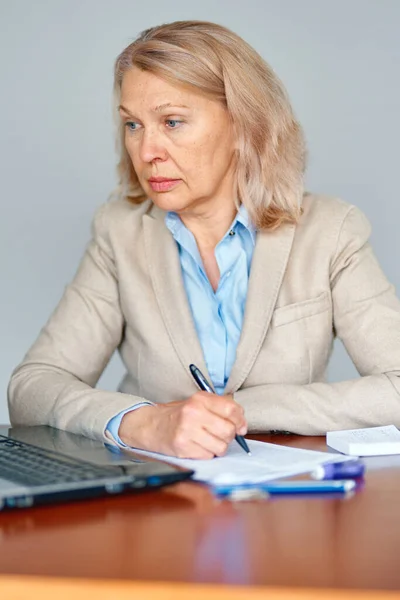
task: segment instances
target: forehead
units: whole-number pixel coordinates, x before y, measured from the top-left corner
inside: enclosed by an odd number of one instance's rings
[[[156,75],[147,71],[141,70],[137,66],[124,73],[121,86],[121,104],[132,107],[142,105],[150,109],[165,103],[185,105],[189,107],[196,107],[211,101],[204,96],[184,86],[175,85]]]

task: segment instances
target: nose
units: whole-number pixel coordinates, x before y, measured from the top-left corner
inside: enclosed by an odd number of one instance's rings
[[[142,133],[140,144],[140,157],[143,162],[150,163],[159,160],[166,160],[167,156],[167,152],[163,142],[161,133],[154,129],[145,129]]]

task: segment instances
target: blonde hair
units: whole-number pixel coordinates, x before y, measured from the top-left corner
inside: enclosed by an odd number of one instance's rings
[[[115,63],[114,78],[114,101],[119,106],[121,85],[124,73],[134,65],[173,83],[192,87],[225,105],[231,117],[237,139],[236,184],[236,196],[245,206],[254,225],[259,229],[275,229],[283,223],[296,223],[301,213],[301,202],[303,194],[303,176],[305,165],[305,145],[302,130],[294,115],[284,87],[271,68],[254,49],[237,35],[226,28],[210,22],[196,21],[179,21],[147,29],[119,55]],[[123,127],[120,122],[117,142],[119,157],[118,170],[119,180],[118,193],[133,203],[143,202],[146,198],[125,147]]]

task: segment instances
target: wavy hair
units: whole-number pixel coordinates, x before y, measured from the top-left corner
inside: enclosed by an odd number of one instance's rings
[[[236,154],[236,196],[245,206],[254,225],[259,229],[275,229],[283,223],[296,223],[300,217],[306,152],[303,132],[295,117],[284,86],[271,68],[255,50],[240,37],[226,28],[215,23],[199,21],[179,21],[147,29],[117,57],[114,69],[114,96],[115,108],[119,105],[122,80],[125,72],[135,66],[152,73],[174,84],[188,86],[225,105],[233,124],[237,143]],[[119,119],[117,141],[119,183],[116,194],[136,204],[147,199],[137,177],[125,147],[123,125]]]

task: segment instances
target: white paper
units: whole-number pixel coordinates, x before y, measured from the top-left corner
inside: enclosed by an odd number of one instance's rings
[[[361,456],[373,456],[400,453],[400,431],[393,425],[367,428],[327,432],[327,444],[331,447],[343,453]]]
[[[227,484],[256,483],[312,471],[315,467],[326,462],[342,462],[350,458],[339,454],[313,451],[250,440],[246,440],[251,453],[250,457],[234,440],[230,445],[225,456],[207,460],[180,459],[161,454],[135,450],[135,453],[153,457],[177,465],[191,469],[195,471],[193,478],[203,482]]]

